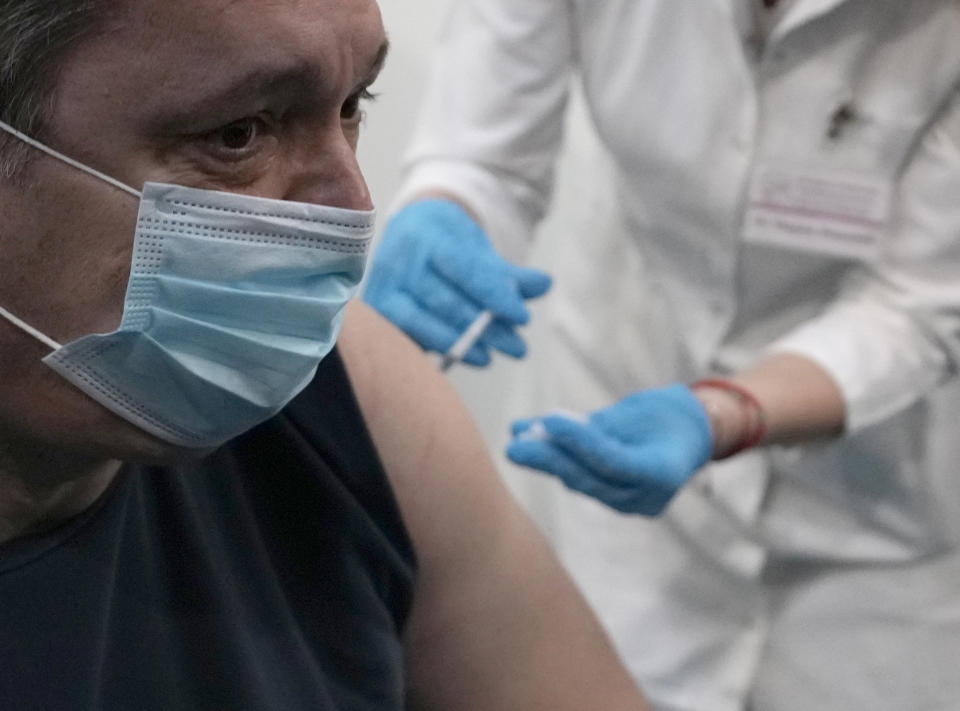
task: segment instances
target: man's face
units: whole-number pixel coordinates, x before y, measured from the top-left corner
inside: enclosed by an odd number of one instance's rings
[[[371,209],[370,197],[354,156],[360,128],[359,100],[379,69],[384,50],[384,33],[375,0],[128,0],[112,10],[103,34],[83,45],[64,60],[47,137],[50,146],[138,189],[147,180],[357,209]],[[53,159],[40,156],[27,169],[21,181],[0,184],[0,304],[62,344],[89,333],[114,331],[120,321],[138,205],[136,199]],[[46,348],[4,321],[0,322],[0,444],[15,439],[59,445],[113,457],[163,456],[167,448],[99,406],[40,363]]]

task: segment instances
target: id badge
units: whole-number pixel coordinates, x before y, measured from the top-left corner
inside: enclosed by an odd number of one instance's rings
[[[838,174],[826,171],[761,164],[755,169],[751,182],[744,219],[744,238],[747,242],[764,244],[863,261],[873,261],[878,257],[882,238],[889,218],[892,190],[889,182],[858,174]]]

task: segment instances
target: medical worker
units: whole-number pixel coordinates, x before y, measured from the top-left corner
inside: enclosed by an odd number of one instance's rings
[[[495,351],[522,357],[527,349],[515,330],[530,317],[524,302],[549,290],[550,277],[520,264],[547,206],[570,87],[579,81],[597,132],[613,163],[615,188],[597,198],[587,169],[575,235],[558,246],[549,328],[535,347],[549,354],[527,381],[508,453],[514,462],[550,473],[586,496],[539,485],[528,497],[561,556],[602,616],[631,668],[660,709],[719,711],[960,709],[960,389],[951,381],[960,353],[960,5],[952,0],[458,0],[445,26],[396,212],[385,231],[365,298],[428,350],[445,352],[484,310],[496,318],[464,361],[484,366]]]

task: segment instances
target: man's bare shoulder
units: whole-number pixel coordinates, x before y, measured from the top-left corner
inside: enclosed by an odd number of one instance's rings
[[[370,307],[359,301],[353,301],[348,305],[338,346],[345,362],[353,387],[366,414],[377,420],[382,408],[388,409],[405,405],[422,410],[421,400],[432,393],[449,390],[443,378],[436,372],[423,352],[399,330]]]
[[[419,515],[431,516],[433,507],[456,508],[457,502],[449,500],[451,495],[479,495],[486,489],[497,500],[502,494],[499,479],[476,427],[458,395],[419,348],[400,331],[363,303],[355,302],[348,307],[339,346],[365,420],[416,541]]]

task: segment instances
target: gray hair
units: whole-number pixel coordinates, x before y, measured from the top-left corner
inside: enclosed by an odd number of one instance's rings
[[[55,99],[54,92],[60,62],[68,51],[96,31],[103,0],[0,0],[0,119],[39,140],[44,140],[49,116]],[[5,177],[12,177],[22,165],[27,155],[24,145],[5,135],[0,140],[0,172]]]

